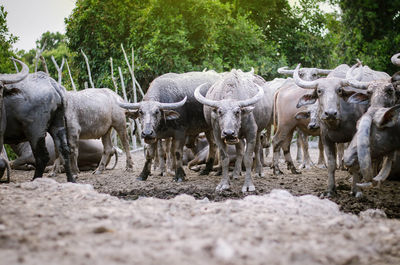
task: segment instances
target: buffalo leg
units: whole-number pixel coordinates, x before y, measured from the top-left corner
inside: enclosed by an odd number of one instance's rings
[[[128,136],[126,131],[125,118],[124,116],[124,119],[119,120],[119,122],[114,128],[117,132],[118,135],[121,140],[124,150],[126,154],[126,170],[131,171],[133,168],[133,163],[131,157],[129,145]]]
[[[240,140],[238,144],[235,145],[236,149],[236,157],[235,166],[232,177],[234,178],[232,179],[239,179],[240,173],[241,173],[243,157],[244,141],[242,140]],[[229,160],[229,157],[228,158]],[[229,168],[229,165],[228,166]]]
[[[327,194],[326,194],[328,197],[333,195],[336,194],[335,178],[336,162],[336,148],[335,143],[332,142],[324,138],[322,140],[323,142],[325,155],[327,160],[328,165],[328,185]]]
[[[107,162],[111,157],[113,153],[113,147],[111,137],[111,128],[110,128],[105,135],[102,136],[103,149],[103,153],[101,159],[101,160],[97,168],[94,172],[94,174],[99,174],[103,171],[105,170]]]
[[[257,132],[256,141],[254,150],[255,168],[255,169],[257,176],[262,177],[263,177],[262,168],[262,166],[259,154],[261,149],[261,143],[260,138],[261,132]]]
[[[284,152],[285,160],[287,165],[287,169],[291,171],[292,174],[299,174],[301,173],[297,171],[292,160],[292,158],[290,152],[290,146],[293,133],[293,131],[292,131],[287,135],[289,136],[285,138],[282,144],[283,154]]]
[[[312,162],[309,154],[308,135],[303,132],[302,133],[299,129],[299,138],[301,138],[301,146],[303,153],[303,159],[302,163],[299,168],[304,168],[308,169],[312,167],[313,166],[313,162]]]
[[[70,151],[67,139],[67,134],[65,128],[66,127],[56,126],[60,124],[56,124],[55,126],[51,127],[49,132],[53,138],[56,149],[57,150],[59,150],[64,161],[64,167],[68,182],[75,182],[75,180],[72,174],[70,166]],[[45,167],[47,163],[48,162],[46,162]]]
[[[303,146],[304,144],[304,137],[305,139],[303,132],[301,132],[298,128],[297,133],[297,142],[296,140],[297,148],[296,161],[300,163],[302,160],[302,149],[304,150]]]
[[[215,159],[216,148],[212,134],[209,130],[208,132],[205,133],[207,140],[209,144],[209,150],[206,162],[206,167],[200,173],[200,175],[207,175],[212,171]]]
[[[219,184],[217,185],[216,189],[217,191],[221,191],[226,190],[230,188],[229,171],[229,156],[227,150],[227,145],[224,143],[219,139],[216,141],[219,148],[219,156],[220,156],[219,160],[221,164],[222,170],[222,178]]]
[[[253,136],[255,137],[247,137],[246,140],[246,149],[244,157],[244,162],[246,170],[244,184],[242,188],[242,192],[250,192],[255,191],[255,188],[251,174],[253,161],[253,155],[256,143],[256,139],[255,141],[256,135]]]
[[[323,145],[321,136],[319,136],[318,146],[319,150],[319,154],[318,163],[317,162],[318,167],[323,168],[327,167],[326,166],[326,164],[324,156],[324,147]]]
[[[172,144],[173,149],[172,147],[171,153],[173,154],[175,169],[175,174],[174,181],[179,182],[185,181],[185,173],[182,166],[183,148],[184,147],[185,139],[175,138]]]
[[[144,166],[141,173],[140,174],[137,178],[139,180],[143,181],[147,180],[147,179],[151,172],[151,165],[153,158],[154,160],[155,151],[157,147],[157,141],[156,143],[150,144],[149,144],[145,153],[146,157],[145,165]]]
[[[29,141],[31,145],[32,152],[35,158],[36,164],[36,166],[33,179],[40,178],[43,176],[44,170],[49,160],[49,154],[46,148],[45,141],[45,133],[40,137],[35,137]]]
[[[338,167],[339,170],[345,170],[343,157],[344,151],[345,148],[344,143],[338,143],[336,144],[337,150]]]
[[[154,167],[152,168],[155,168],[155,165],[158,164],[160,171],[160,176],[165,176],[166,174],[166,151],[164,148],[162,139],[159,139],[157,142],[157,149],[155,150]]]

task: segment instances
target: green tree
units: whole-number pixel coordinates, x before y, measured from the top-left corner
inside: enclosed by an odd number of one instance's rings
[[[0,73],[10,73],[15,71],[15,69],[10,58],[10,57],[14,56],[14,54],[12,50],[12,45],[16,42],[18,38],[15,36],[9,33],[6,17],[7,17],[7,13],[2,5],[0,5]]]
[[[339,55],[341,60],[347,63],[353,63],[355,58],[359,58],[373,69],[385,71],[389,73],[393,73],[399,69],[391,64],[390,57],[395,53],[400,52],[400,0],[384,1],[386,0],[335,0],[331,2],[339,5],[342,11],[341,22],[340,42],[336,47],[335,52]]]

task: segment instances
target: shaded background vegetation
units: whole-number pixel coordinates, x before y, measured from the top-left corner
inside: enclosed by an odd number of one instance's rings
[[[135,52],[135,76],[145,91],[150,81],[165,72],[184,72],[196,70],[213,69],[219,72],[228,71],[232,68],[239,68],[248,71],[253,67],[256,72],[268,80],[277,76],[276,69],[284,65],[293,66],[300,62],[305,66],[327,68],[332,68],[342,63],[353,64],[358,57],[373,69],[385,71],[391,74],[396,71],[396,67],[391,65],[390,58],[394,53],[400,52],[400,0],[298,0],[295,6],[290,6],[287,0],[110,0],[77,0],[75,8],[70,16],[65,19],[67,34],[45,32],[37,43],[37,47],[42,47],[46,41],[46,49],[43,55],[47,62],[50,75],[57,79],[56,70],[50,58],[53,55],[60,65],[62,57],[67,58],[79,90],[84,88],[83,83],[88,80],[86,65],[79,50],[83,49],[89,58],[95,87],[112,87],[109,58],[114,60],[114,76],[118,76],[117,66],[122,67],[126,84],[131,84],[121,48],[122,43],[129,55],[132,47]],[[11,55],[20,56],[34,70],[35,50],[14,52],[11,46],[17,39],[8,33],[6,21],[6,12],[0,5],[0,72],[12,72],[15,68],[8,59]],[[63,85],[71,89],[67,71],[64,66],[63,77]],[[328,4],[335,8],[330,12],[321,11],[321,4]]]

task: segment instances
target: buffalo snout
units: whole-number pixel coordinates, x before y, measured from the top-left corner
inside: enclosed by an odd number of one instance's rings
[[[334,120],[338,119],[338,112],[335,110],[326,110],[328,111],[324,111],[322,115],[322,119],[329,120]]]
[[[314,130],[319,129],[319,125],[315,122],[310,122],[308,125],[308,129],[310,130]]]

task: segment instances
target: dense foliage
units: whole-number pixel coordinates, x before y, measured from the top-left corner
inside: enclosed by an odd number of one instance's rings
[[[6,19],[7,17],[7,13],[4,9],[4,7],[0,5],[0,73],[10,73],[15,71],[15,69],[10,58],[14,55],[12,50],[12,46],[18,38],[9,33]]]
[[[247,71],[253,67],[257,73],[268,79],[278,76],[276,68],[286,65],[293,66],[300,62],[305,66],[332,68],[341,63],[353,64],[358,57],[373,69],[386,71],[391,74],[398,69],[390,63],[390,56],[400,51],[400,0],[387,1],[379,0],[235,0],[77,0],[75,9],[65,21],[67,28],[66,36],[58,33],[45,32],[37,42],[37,47],[42,47],[46,42],[46,49],[43,55],[47,63],[50,75],[57,79],[56,70],[50,58],[52,54],[60,65],[62,57],[67,58],[79,88],[83,89],[83,83],[88,80],[85,62],[81,54],[81,49],[86,53],[89,59],[95,87],[112,87],[110,68],[110,56],[114,62],[114,76],[118,77],[118,66],[122,69],[126,84],[131,84],[128,69],[120,46],[123,44],[131,61],[131,48],[135,50],[135,76],[144,89],[157,76],[167,72],[201,71],[205,68],[220,71],[228,71],[232,68],[240,68]],[[0,27],[1,62],[0,71],[11,71],[11,63],[3,60],[12,53],[11,46],[16,38],[8,33],[6,22],[6,12],[1,8]],[[36,53],[34,49],[28,52],[20,52],[21,57],[33,67]],[[63,84],[71,90],[68,74],[64,66]],[[321,8],[322,4],[335,7],[328,12]],[[39,71],[43,69],[39,62]],[[291,6],[289,2],[297,2]]]

